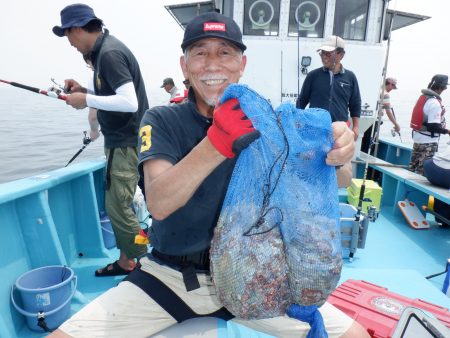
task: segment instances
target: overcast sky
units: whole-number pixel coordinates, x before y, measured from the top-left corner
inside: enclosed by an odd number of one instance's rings
[[[66,38],[57,38],[50,29],[60,22],[60,11],[63,7],[77,1],[59,0],[15,0],[11,1],[1,0],[0,21],[0,79],[19,82],[37,87],[46,88],[50,85],[50,78],[54,77],[62,82],[66,78],[73,78],[86,82],[90,75],[80,55],[68,42]],[[164,77],[173,77],[181,86],[182,76],[179,65],[180,48],[183,32],[163,6],[170,4],[192,2],[194,0],[93,0],[84,2],[94,8],[96,15],[103,20],[110,32],[121,40],[132,50],[139,61],[151,102],[154,91],[161,91],[160,86]],[[390,8],[413,13],[431,16],[429,20],[394,32],[392,36],[391,51],[388,68],[388,74],[398,78],[400,89],[395,93],[398,97],[415,92],[427,85],[433,74],[438,73],[450,74],[450,52],[448,16],[450,12],[450,0],[396,0],[390,2]],[[448,105],[450,95],[442,95]]]

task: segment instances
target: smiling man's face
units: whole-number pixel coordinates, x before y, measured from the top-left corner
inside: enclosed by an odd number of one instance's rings
[[[188,79],[194,90],[199,111],[203,114],[208,115],[211,107],[215,106],[222,95],[225,89],[229,84],[238,82],[243,73],[246,63],[246,58],[238,47],[224,39],[216,38],[207,38],[198,41],[189,46],[184,56],[181,57],[180,61],[184,76]]]

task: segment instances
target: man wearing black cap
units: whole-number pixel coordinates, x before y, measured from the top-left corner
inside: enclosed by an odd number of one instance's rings
[[[230,313],[222,307],[216,295],[209,271],[209,246],[236,159],[240,151],[256,139],[259,135],[241,109],[236,99],[228,100],[220,106],[216,106],[224,90],[229,84],[238,82],[246,66],[245,48],[239,27],[233,20],[217,13],[207,13],[192,20],[187,27],[181,47],[184,53],[180,60],[182,71],[191,86],[188,102],[182,105],[155,107],[147,111],[141,123],[140,135],[140,165],[144,172],[148,206],[154,219],[148,234],[154,250],[140,260],[141,266],[133,271],[124,281],[89,304],[59,328],[68,335],[91,336],[125,337],[132,332],[133,337],[148,337],[186,319],[205,315],[227,319],[231,318]],[[280,337],[296,337],[309,330],[309,324],[285,317],[257,320],[235,320],[249,327]],[[357,323],[326,302],[321,309],[329,334],[333,336],[356,337],[368,337]],[[353,136],[344,123],[338,123],[333,126],[337,147],[328,153],[327,161],[329,165],[341,165],[350,160],[354,151]]]
[[[180,94],[177,87],[176,87],[174,82],[172,78],[166,78],[163,81],[163,85],[162,83],[161,88],[164,88],[165,91],[170,94],[170,99],[169,101],[176,97],[177,95],[180,96]]]
[[[120,256],[118,260],[96,271],[96,276],[111,276],[128,274],[136,265],[135,259],[146,252],[146,246],[134,244],[134,238],[140,231],[139,222],[130,206],[134,196],[139,176],[137,169],[137,137],[139,125],[144,112],[149,107],[144,84],[137,61],[129,49],[121,42],[109,34],[108,30],[102,30],[103,24],[102,20],[96,17],[91,7],[83,4],[74,4],[66,7],[61,11],[61,26],[52,27],[54,34],[60,37],[66,36],[72,46],[92,62],[94,70],[94,92],[90,93],[77,82],[71,79],[65,81],[65,87],[68,92],[67,104],[77,109],[82,109],[87,107],[98,109],[97,116],[104,138],[107,165],[105,207],[112,224],[116,238],[117,246],[120,250]]]
[[[427,88],[421,91],[422,95],[420,96],[413,109],[410,126],[413,130],[413,137],[414,143],[409,168],[413,172],[423,175],[423,163],[425,159],[430,158],[437,152],[440,134],[449,134],[450,132],[446,127],[445,118],[445,109],[442,103],[441,95],[443,91],[447,89],[448,79],[447,75],[438,74],[433,76]]]

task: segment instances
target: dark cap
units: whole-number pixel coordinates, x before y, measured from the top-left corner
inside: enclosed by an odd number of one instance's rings
[[[174,82],[172,78],[165,78],[163,81],[163,83],[160,88],[164,88],[165,86],[169,84],[173,86],[174,86]]]
[[[446,75],[441,74],[438,74],[434,75],[431,81],[431,86],[436,85],[441,86],[445,86],[449,85],[448,80],[448,76]]]
[[[54,26],[52,30],[54,34],[60,37],[64,37],[64,31],[69,28],[74,27],[82,27],[91,21],[95,19],[101,20],[95,16],[94,12],[92,8],[84,4],[73,4],[68,6],[67,6],[60,12],[61,20],[61,26]]]
[[[209,12],[196,17],[187,25],[181,47],[184,52],[188,46],[195,42],[205,38],[222,38],[232,43],[244,52],[246,48],[242,41],[242,34],[239,27],[234,20],[216,12]]]

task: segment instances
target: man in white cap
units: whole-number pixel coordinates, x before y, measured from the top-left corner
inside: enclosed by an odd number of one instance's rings
[[[382,104],[382,108],[386,114],[388,118],[394,126],[393,130],[400,135],[400,126],[397,122],[393,109],[390,103],[390,91],[397,89],[397,80],[392,77],[387,77],[385,80],[383,101]],[[373,133],[373,139],[376,140],[376,136],[379,126],[377,120],[373,125],[366,130],[363,137],[361,145],[361,150],[367,153],[370,146],[374,144],[374,142],[371,142],[372,130],[373,126],[375,126],[375,129]],[[383,110],[380,110],[380,119],[383,115]]]
[[[396,79],[392,77],[388,77],[385,81],[385,88],[383,100],[383,108],[387,116],[391,122],[394,126],[394,128],[395,132],[399,133],[400,131],[400,126],[396,120],[396,118],[393,110],[390,103],[390,91],[397,89],[397,79]]]
[[[301,91],[296,103],[297,108],[303,109],[309,104],[309,108],[321,108],[329,111],[333,122],[338,121],[349,121],[349,112],[350,114],[355,141],[359,133],[359,119],[361,112],[361,98],[357,78],[353,72],[344,68],[341,62],[345,54],[345,43],[342,38],[333,35],[325,39],[321,47],[317,50],[322,60],[323,66],[308,73],[302,86]]]

